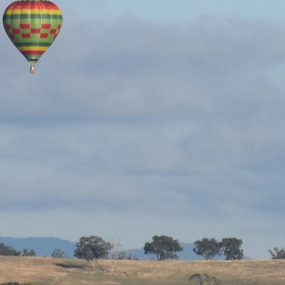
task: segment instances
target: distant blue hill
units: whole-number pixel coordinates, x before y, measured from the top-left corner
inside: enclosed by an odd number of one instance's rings
[[[43,238],[35,238],[31,237],[27,238],[18,238],[4,237],[0,237],[0,243],[4,243],[6,246],[10,246],[18,251],[22,252],[25,248],[30,250],[33,249],[36,253],[37,256],[50,257],[54,249],[59,249],[64,252],[64,257],[73,258],[75,247],[75,243],[69,241],[51,237],[49,238],[41,237]]]
[[[181,241],[180,245],[183,247],[183,251],[178,253],[179,259],[180,260],[204,260],[204,258],[203,257],[196,254],[193,250],[195,247],[196,246],[192,244],[182,243]],[[224,259],[225,258],[221,258],[221,256],[217,257],[220,259]]]

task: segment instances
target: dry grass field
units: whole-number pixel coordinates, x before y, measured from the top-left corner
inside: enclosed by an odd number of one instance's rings
[[[92,285],[96,284],[105,285],[152,285],[173,284],[182,285],[186,284],[190,285],[189,277],[195,273],[206,274],[214,276],[220,281],[221,285],[278,285],[285,285],[285,260],[249,261],[165,261],[161,262],[155,261],[119,261],[115,266],[113,275],[110,272],[111,264],[110,260],[99,261],[97,268],[93,271],[91,265],[87,262],[82,260],[68,259],[59,259],[31,257],[0,257],[0,284],[10,282],[29,283],[33,285]]]

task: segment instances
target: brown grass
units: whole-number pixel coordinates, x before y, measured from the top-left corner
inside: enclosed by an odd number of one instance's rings
[[[77,284],[84,285],[98,284],[103,285],[163,285],[161,284],[179,285],[190,284],[188,280],[191,275],[197,273],[205,273],[220,280],[222,285],[278,285],[285,284],[285,260],[247,261],[164,261],[160,262],[156,261],[119,261],[115,266],[113,275],[110,272],[111,264],[110,260],[99,261],[98,267],[93,271],[91,265],[87,262],[83,260],[69,259],[61,259],[30,257],[0,257],[0,283],[10,282],[29,283],[36,285],[73,285]]]

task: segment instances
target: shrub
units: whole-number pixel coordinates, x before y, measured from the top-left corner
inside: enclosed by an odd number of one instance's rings
[[[219,280],[215,277],[214,276],[212,277],[207,274],[201,274],[197,273],[190,276],[189,280],[191,285],[220,285],[220,284]]]
[[[33,285],[31,283],[19,284],[21,283],[15,282],[10,282],[6,283],[1,283],[1,285]]]

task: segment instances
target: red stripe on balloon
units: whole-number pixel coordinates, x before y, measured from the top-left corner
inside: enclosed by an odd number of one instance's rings
[[[20,34],[21,32],[21,30],[19,29],[14,29],[12,30],[13,34]]]
[[[36,34],[37,34],[41,33],[41,29],[31,29],[31,33]]]
[[[43,51],[22,51],[21,50],[22,54],[27,55],[41,55],[45,52]]]
[[[48,38],[49,34],[42,34],[41,33],[40,38]]]
[[[50,29],[51,28],[51,24],[43,24],[41,25],[42,29]]]
[[[20,24],[20,29],[30,29],[31,25],[29,24]]]

